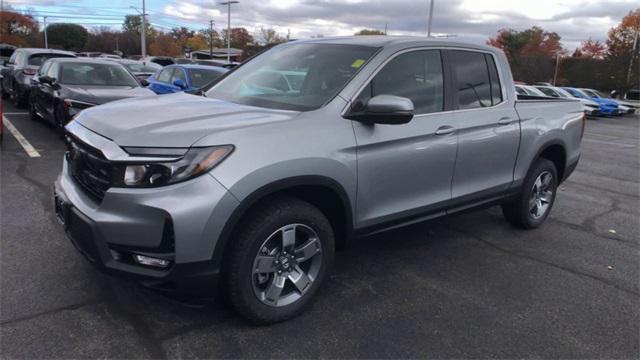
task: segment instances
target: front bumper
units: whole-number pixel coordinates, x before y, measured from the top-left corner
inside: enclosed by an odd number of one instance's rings
[[[210,175],[204,175],[186,182],[153,189],[134,189],[112,188],[107,191],[102,201],[98,202],[86,194],[70,174],[66,158],[63,169],[54,186],[54,205],[57,215],[73,245],[95,266],[106,273],[131,279],[146,286],[163,291],[186,293],[201,293],[216,289],[221,265],[213,262],[213,251],[222,228],[237,204],[236,199]],[[170,265],[164,269],[142,265],[132,261],[135,254],[170,260]]]

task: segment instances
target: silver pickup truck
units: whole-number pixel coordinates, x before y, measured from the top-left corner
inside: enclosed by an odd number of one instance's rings
[[[201,96],[181,94],[125,100],[85,110],[66,126],[69,149],[54,191],[56,213],[75,247],[101,270],[130,278],[161,291],[198,292],[222,288],[238,312],[254,322],[267,323],[285,320],[300,313],[329,275],[335,252],[350,239],[478,207],[501,204],[506,220],[523,229],[537,228],[553,207],[557,187],[577,166],[585,123],[579,101],[516,97],[507,59],[499,50],[490,47],[426,38],[364,36],[289,42],[271,49],[228,73]]]

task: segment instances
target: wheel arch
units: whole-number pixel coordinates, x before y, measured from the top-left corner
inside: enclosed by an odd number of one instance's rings
[[[262,202],[279,195],[287,195],[296,197],[308,202],[317,207],[327,216],[336,234],[336,245],[338,249],[343,248],[348,240],[353,236],[353,210],[346,189],[335,180],[325,176],[315,175],[304,175],[282,179],[272,182],[257,189],[240,201],[225,224],[213,252],[213,262],[217,267],[222,268],[224,256],[236,227],[244,217],[253,207]]]
[[[567,152],[565,144],[560,140],[553,140],[547,142],[541,147],[531,163],[529,168],[531,168],[537,159],[542,158],[546,159],[554,163],[557,172],[558,178],[558,184],[564,181],[565,170],[567,163]]]

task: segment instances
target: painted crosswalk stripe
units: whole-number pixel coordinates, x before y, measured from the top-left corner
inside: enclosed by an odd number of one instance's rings
[[[20,144],[28,155],[33,158],[36,157],[40,157],[41,155],[15,127],[4,115],[3,120],[4,125]]]

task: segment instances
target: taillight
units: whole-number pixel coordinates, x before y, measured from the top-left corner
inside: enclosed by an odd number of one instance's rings
[[[24,70],[23,68],[23,73],[26,75],[35,75],[37,71],[37,69],[29,68],[25,68]]]

